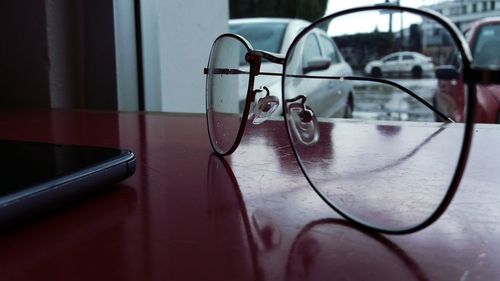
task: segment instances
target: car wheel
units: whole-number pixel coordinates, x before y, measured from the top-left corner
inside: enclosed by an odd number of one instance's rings
[[[371,72],[371,76],[374,77],[378,78],[382,76],[382,73],[380,68],[376,67],[372,68]]]
[[[415,66],[412,70],[412,77],[417,79],[422,78],[422,68],[419,66]]]
[[[347,102],[344,113],[344,117],[345,119],[349,119],[353,117],[353,115],[354,103],[352,94],[349,94]]]

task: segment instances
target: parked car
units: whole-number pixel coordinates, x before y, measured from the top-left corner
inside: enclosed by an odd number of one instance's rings
[[[434,98],[434,104],[439,110],[458,122],[463,122],[465,117],[464,108],[464,84],[461,70],[462,66],[455,52],[448,59],[446,66],[436,68],[436,76],[438,79],[438,86]],[[465,32],[467,40],[473,55],[473,64],[479,66],[500,68],[500,17],[483,19],[474,23]],[[479,123],[500,123],[500,85],[491,85],[487,86],[481,85],[476,88],[477,103],[475,121]]]
[[[434,66],[431,58],[416,52],[411,52],[406,51],[402,52],[398,52],[390,54],[378,60],[370,61],[364,68],[365,73],[374,77],[380,77],[388,75],[410,75],[414,78],[421,78],[423,74],[428,74],[432,73]]]
[[[248,40],[254,49],[258,49],[276,53],[285,54],[294,39],[305,27],[309,26],[310,22],[298,19],[266,18],[247,18],[229,20],[229,32],[243,36]],[[310,37],[302,44],[297,46],[302,54],[303,62],[300,67],[301,71],[310,75],[339,76],[352,76],[352,69],[342,56],[332,38],[328,36],[324,30],[316,29]],[[351,81],[338,81],[323,79],[317,79],[314,86],[305,90],[301,94],[308,96],[307,103],[314,111],[317,117],[351,117],[354,106],[353,93],[353,87]],[[270,90],[271,94],[281,99],[281,76],[272,76],[258,75],[254,88],[265,86]],[[283,73],[282,65],[263,61],[261,67],[261,72],[268,72]],[[319,60],[326,60],[328,63],[324,69],[307,68],[309,63],[315,64]],[[282,115],[280,106],[274,115]],[[243,99],[239,104],[244,104]]]

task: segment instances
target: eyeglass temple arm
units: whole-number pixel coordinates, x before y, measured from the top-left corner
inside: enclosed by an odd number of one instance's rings
[[[455,123],[453,119],[443,113],[431,104],[414,93],[410,90],[403,86],[390,80],[383,79],[377,78],[364,77],[350,76],[319,76],[299,75],[287,74],[286,77],[297,78],[322,79],[342,80],[359,81],[368,81],[381,83],[390,85],[399,89],[417,100],[435,113],[440,117],[448,122]],[[222,74],[229,75],[246,74],[250,74],[250,72],[236,69],[224,68],[212,68],[212,74]],[[282,76],[283,74],[279,73],[265,72],[259,72],[260,75],[277,76]],[[208,69],[204,67],[204,75],[208,74]]]
[[[250,74],[250,72],[248,71],[243,71],[238,69],[224,68],[213,68],[211,74],[236,75],[243,74]],[[263,72],[259,72],[259,74],[263,75],[272,76],[282,76],[282,74],[280,73]],[[204,75],[207,75],[209,70],[207,69],[209,68],[204,68]],[[310,77],[308,76],[302,76],[305,77]]]

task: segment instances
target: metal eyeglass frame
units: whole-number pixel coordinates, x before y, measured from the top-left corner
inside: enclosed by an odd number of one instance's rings
[[[292,149],[302,171],[310,185],[323,200],[342,217],[366,229],[387,234],[406,234],[418,231],[428,226],[434,222],[442,215],[449,205],[457,190],[465,168],[472,140],[476,99],[476,84],[500,84],[500,69],[490,69],[483,67],[475,67],[472,63],[472,55],[467,43],[461,33],[451,21],[438,13],[430,10],[390,5],[376,5],[354,8],[340,11],[315,21],[299,33],[292,42],[285,56],[260,50],[254,50],[249,42],[239,35],[226,33],[218,37],[231,37],[241,42],[248,49],[245,58],[250,65],[250,71],[246,72],[235,69],[215,69],[216,73],[225,74],[249,74],[249,81],[245,105],[240,126],[234,143],[228,151],[218,151],[210,136],[211,144],[216,154],[223,156],[233,153],[239,145],[245,129],[251,104],[254,100],[257,91],[253,90],[255,77],[261,75],[281,76],[282,96],[282,107],[283,113],[287,112],[287,101],[285,97],[285,77],[320,78],[369,81],[382,83],[391,85],[403,91],[419,101],[447,122],[454,122],[451,118],[445,115],[408,89],[396,83],[386,79],[350,76],[334,77],[294,75],[286,74],[287,59],[302,37],[317,26],[334,18],[354,13],[367,11],[386,10],[398,12],[408,12],[434,20],[442,26],[451,36],[461,56],[464,82],[468,84],[466,96],[466,112],[464,136],[459,158],[451,182],[443,199],[434,212],[424,221],[416,225],[407,228],[394,230],[381,228],[358,220],[353,218],[332,204],[321,191],[317,189],[307,174],[296,150],[288,123],[287,113],[283,115],[288,136]],[[283,65],[283,73],[260,72],[260,65],[263,59],[275,63]],[[207,110],[207,125],[211,136],[209,121]],[[204,74],[208,73],[207,67]]]

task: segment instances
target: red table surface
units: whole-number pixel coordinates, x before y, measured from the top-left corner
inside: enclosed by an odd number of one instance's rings
[[[251,134],[271,139],[245,137],[237,151],[224,162],[211,154],[204,117],[166,114],[46,111],[0,111],[0,138],[62,143],[130,148],[137,155],[138,163],[136,174],[105,192],[90,197],[50,214],[0,233],[0,280],[500,280],[500,146],[500,126],[478,126],[466,171],[458,192],[444,215],[433,225],[417,233],[399,236],[381,235],[360,230],[340,218],[312,191],[294,160],[284,128],[253,130]]]

